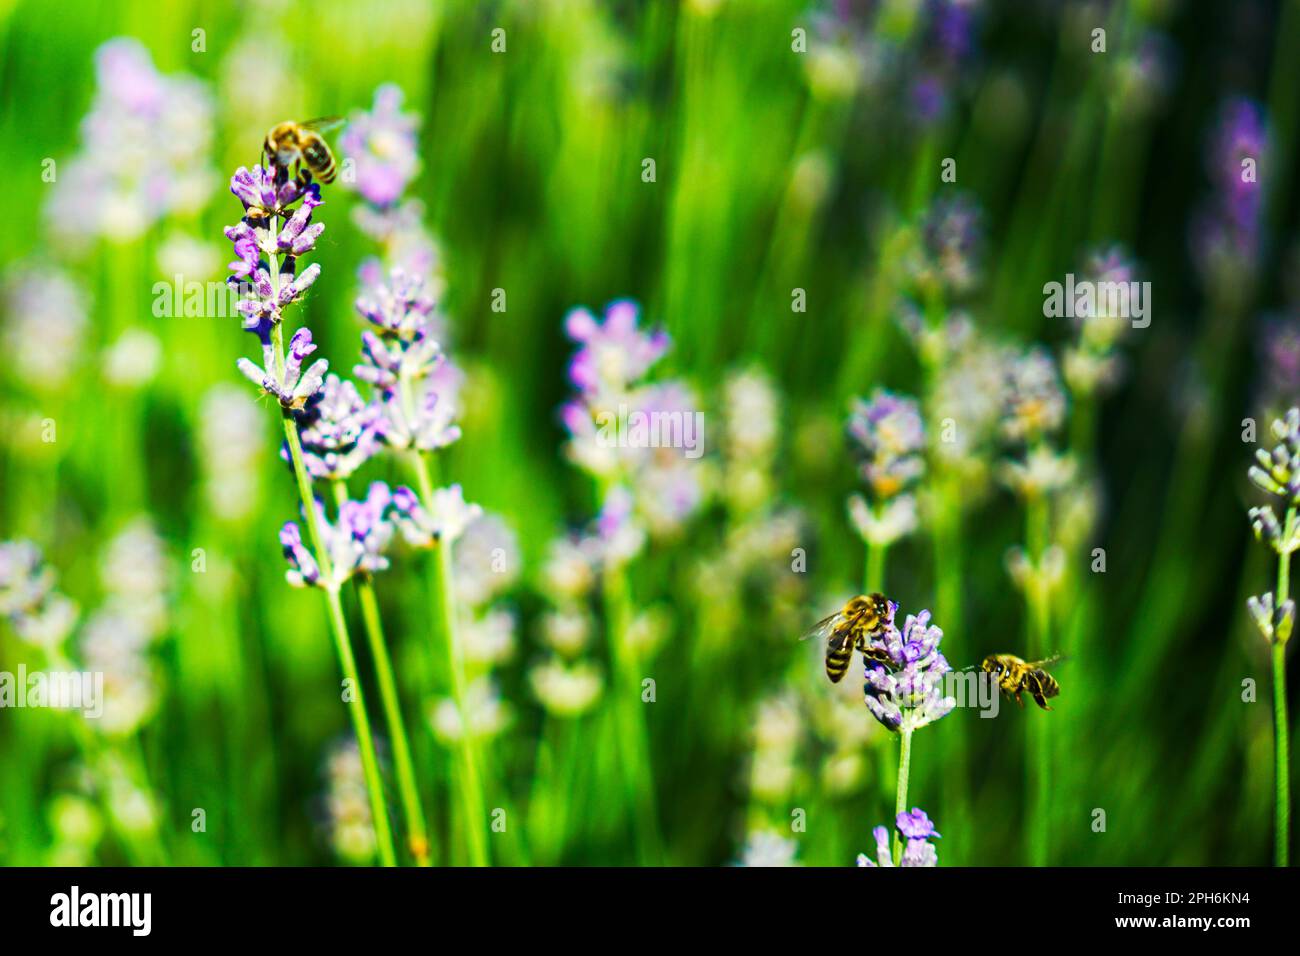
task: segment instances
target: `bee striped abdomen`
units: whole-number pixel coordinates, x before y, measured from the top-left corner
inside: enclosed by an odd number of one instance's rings
[[[825,659],[825,666],[827,675],[832,682],[837,683],[844,677],[851,661],[853,649],[853,642],[847,634],[835,634],[828,641]]]

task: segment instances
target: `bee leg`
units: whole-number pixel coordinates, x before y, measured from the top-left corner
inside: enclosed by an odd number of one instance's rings
[[[1033,698],[1040,708],[1049,711],[1053,709],[1046,702],[1046,700],[1042,693],[1036,691],[1032,693]]]
[[[1024,706],[1021,692],[1017,691],[1014,696],[1015,699],[1018,705],[1023,709],[1023,705]]]

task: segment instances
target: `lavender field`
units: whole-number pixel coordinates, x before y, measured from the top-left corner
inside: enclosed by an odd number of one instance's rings
[[[1172,0],[627,0],[115,2],[0,0],[0,169],[5,170],[0,289],[0,864],[98,866],[1193,866],[1289,864],[1288,640],[1294,627],[1289,558],[1300,546],[1300,84],[1300,3]]]

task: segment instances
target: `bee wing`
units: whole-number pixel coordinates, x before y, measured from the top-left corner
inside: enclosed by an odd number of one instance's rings
[[[328,116],[309,120],[300,124],[302,127],[313,130],[319,133],[327,133],[337,129],[345,125],[346,120],[340,117],[334,116]]]
[[[843,619],[842,613],[836,612],[813,625],[800,637],[801,641],[816,637],[820,639],[826,638]]]
[[[1030,668],[1044,668],[1050,665],[1062,662],[1069,660],[1069,658],[1059,653],[1056,653],[1046,659],[1029,663],[1027,666]]]

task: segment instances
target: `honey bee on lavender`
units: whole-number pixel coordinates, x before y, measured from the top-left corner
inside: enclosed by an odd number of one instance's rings
[[[325,117],[304,122],[285,121],[268,130],[263,146],[264,157],[268,163],[272,162],[281,169],[287,169],[292,165],[295,178],[303,179],[303,167],[323,183],[331,183],[337,175],[337,164],[323,134],[339,129],[346,121],[337,117]]]
[[[839,611],[814,624],[800,639],[805,640],[811,638],[826,639],[825,666],[827,675],[832,682],[838,683],[847,671],[855,648],[867,659],[893,669],[893,662],[885,650],[871,645],[870,640],[884,633],[890,622],[895,605],[882,593],[853,597]]]

